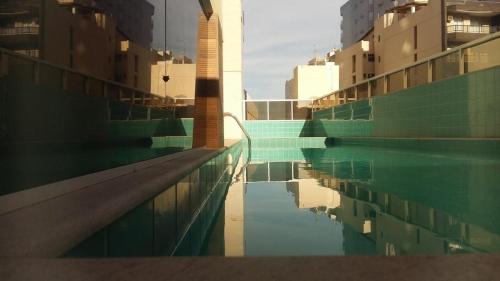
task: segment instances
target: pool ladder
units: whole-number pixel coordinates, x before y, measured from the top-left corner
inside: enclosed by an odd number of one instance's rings
[[[251,139],[248,133],[241,122],[239,120],[235,115],[229,112],[225,112],[224,115],[224,117],[229,117],[233,119],[238,125],[242,131],[245,135],[247,139],[248,143],[248,156],[247,160],[245,164],[241,169],[240,173],[235,177],[238,179],[239,179],[241,175],[251,161]]]

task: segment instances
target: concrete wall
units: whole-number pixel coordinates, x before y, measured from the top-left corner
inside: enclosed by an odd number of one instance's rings
[[[243,59],[242,55],[243,49],[243,23],[242,0],[220,0],[221,4],[221,21],[223,33],[223,66],[224,112],[229,112],[235,115],[241,122],[243,119],[243,107],[242,102],[244,93],[243,90]],[[225,117],[224,128],[224,134],[226,139],[242,139],[242,131],[234,120]]]

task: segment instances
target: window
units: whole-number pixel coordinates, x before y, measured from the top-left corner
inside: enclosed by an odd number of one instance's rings
[[[353,75],[352,80],[352,84],[356,84],[356,75]]]
[[[353,73],[356,72],[356,55],[353,55],[352,58],[352,71]]]
[[[416,53],[414,55],[414,61],[415,63],[418,59],[418,57]]]
[[[382,57],[378,56],[378,63],[381,63],[381,58]]]
[[[374,62],[375,61],[375,57],[374,54],[368,54],[368,61],[370,62]]]
[[[417,26],[414,26],[414,49],[416,50],[418,46],[418,39]]]
[[[382,41],[381,40],[381,36],[379,34],[378,36],[378,42]]]
[[[72,26],[70,27],[69,36],[69,50],[72,51],[74,50],[74,31]]]
[[[134,77],[134,88],[137,88],[138,86],[138,78],[136,74]]]
[[[139,58],[138,55],[135,55],[134,58],[134,70],[137,74],[138,70],[139,66],[138,67],[139,62]]]

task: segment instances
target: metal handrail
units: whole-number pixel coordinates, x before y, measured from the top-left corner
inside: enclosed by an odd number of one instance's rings
[[[235,120],[236,122],[239,126],[242,131],[245,135],[248,141],[248,156],[245,165],[243,165],[243,166],[238,174],[235,178],[238,179],[240,178],[242,174],[245,170],[248,165],[250,164],[251,160],[251,140],[250,136],[246,130],[243,125],[235,115],[229,112],[225,112],[224,115],[224,117],[229,117]]]
[[[425,64],[432,68],[432,62],[436,59],[441,58],[454,53],[460,53],[460,59],[463,60],[464,50],[469,48],[474,47],[493,40],[500,38],[500,32],[495,32],[497,33],[490,34],[478,39],[446,51],[427,57],[414,63],[401,68],[384,73],[363,81],[336,91],[332,93],[323,96],[313,101],[313,111],[315,111],[321,101],[329,100],[328,98],[350,90],[355,92],[358,87],[365,84],[370,88],[373,82],[382,79],[386,80],[388,76],[395,74],[400,72],[407,73],[408,69]],[[384,94],[391,93],[385,89],[384,89]],[[463,67],[461,67],[461,71],[463,71]],[[433,81],[428,81],[429,83]],[[320,108],[320,110],[324,108]]]
[[[498,31],[498,27],[496,26],[489,26],[469,25],[457,24],[453,24],[451,25],[447,25],[447,33],[471,33],[484,34],[488,34],[493,33]]]

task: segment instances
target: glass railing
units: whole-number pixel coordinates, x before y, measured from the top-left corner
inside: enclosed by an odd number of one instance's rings
[[[500,65],[500,31],[445,52],[432,56],[408,66],[363,81],[350,87],[337,91],[322,97],[314,101],[312,107],[315,111],[347,103],[393,93],[402,90],[472,72],[495,67]]]
[[[312,105],[313,100],[295,100],[290,99],[286,100],[244,100],[245,120],[249,121],[256,120],[308,120],[312,119]]]
[[[116,82],[100,78],[72,69],[60,66],[41,60],[11,51],[6,49],[0,48],[0,79],[6,78],[20,84],[33,84],[38,87],[46,89],[57,89],[88,96],[106,98],[112,101],[118,101],[148,107],[167,108],[175,106],[175,100],[169,97],[164,97],[141,91],[135,88]]]

